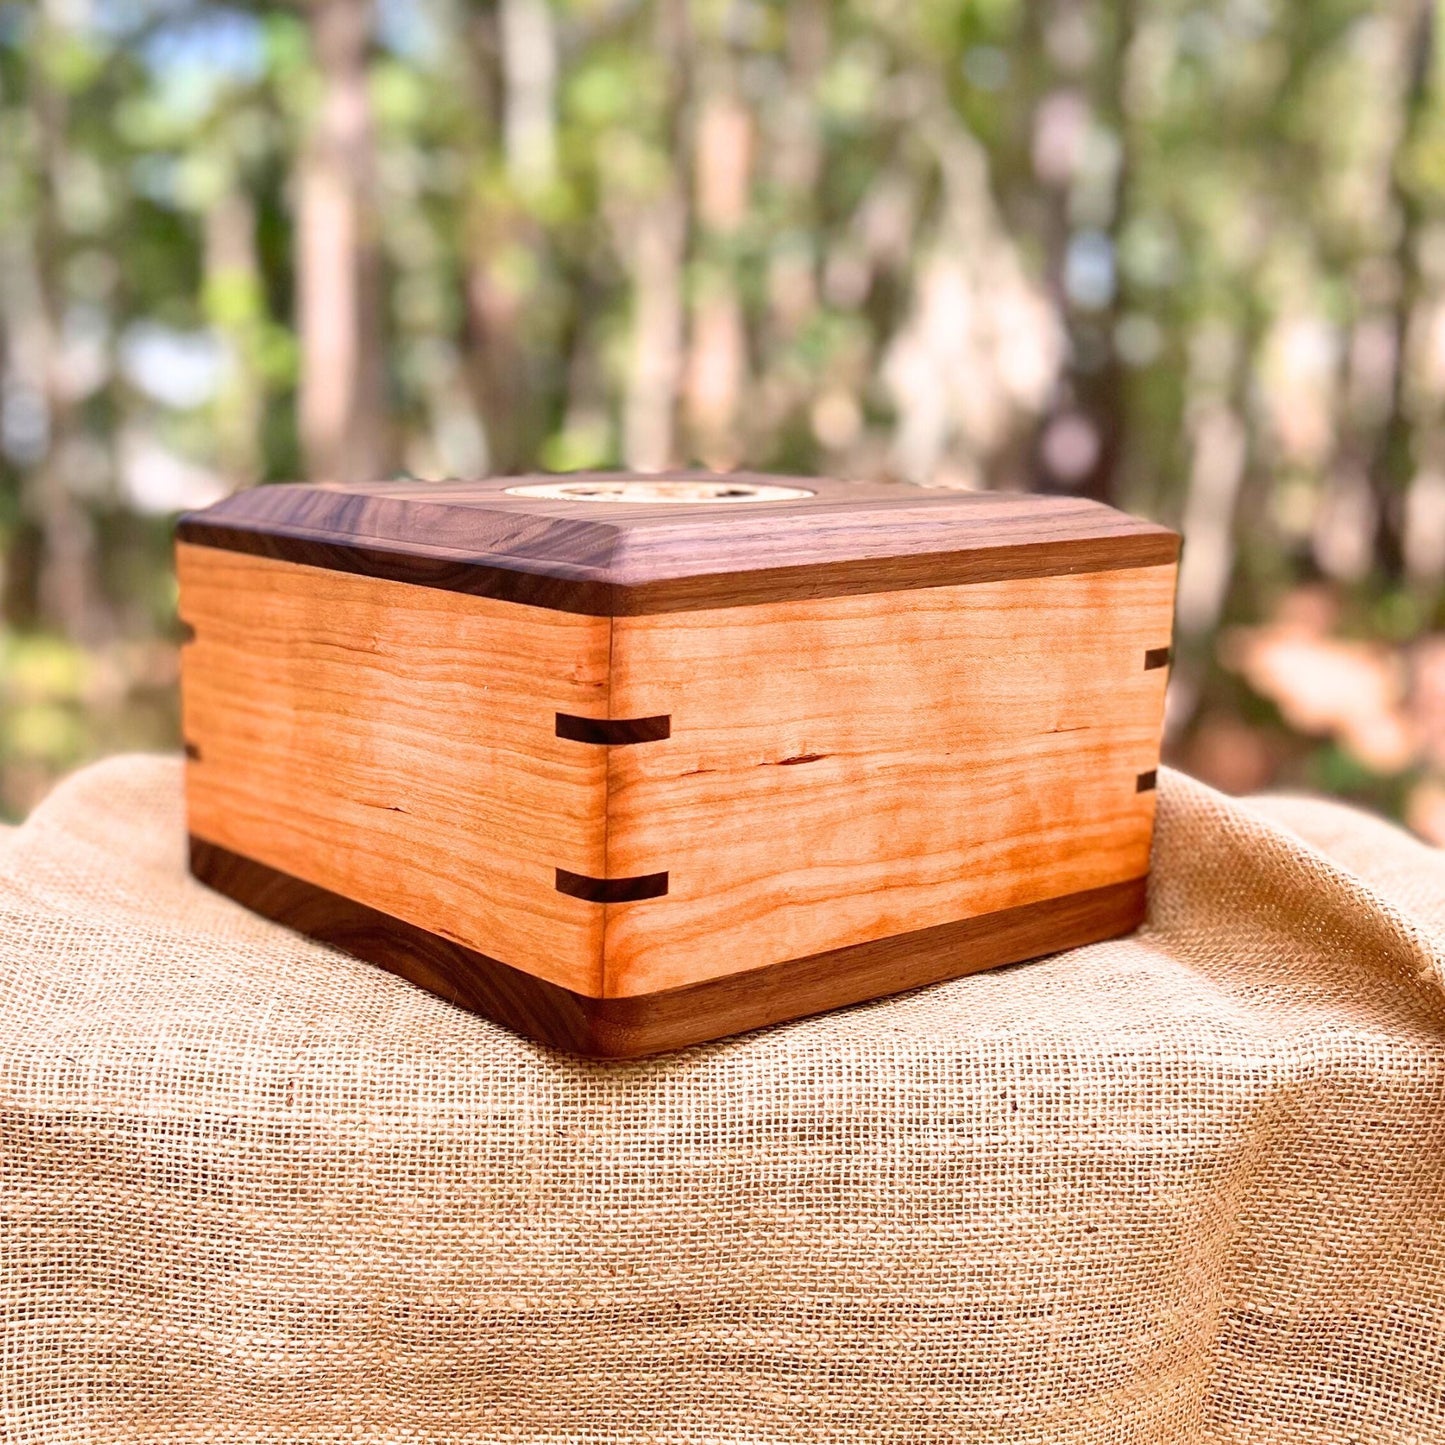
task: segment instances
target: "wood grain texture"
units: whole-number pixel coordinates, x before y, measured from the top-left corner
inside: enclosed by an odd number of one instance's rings
[[[629,715],[668,710],[673,721],[669,740],[608,751],[606,873],[626,876],[668,870],[667,897],[606,908],[603,976],[607,996],[653,993],[729,973],[740,956],[765,965],[1117,884],[1147,872],[1155,798],[1136,779],[1157,765],[1167,673],[1142,668],[1145,651],[1168,643],[1175,569],[1162,567],[613,620],[611,704]]]
[[[517,477],[466,483],[266,486],[241,492],[179,523],[179,540],[348,573],[589,615],[631,616],[1170,564],[1177,560],[1179,540],[1175,533],[1084,499],[923,489],[900,484],[744,476],[811,488],[817,495],[801,501],[688,505],[581,503],[506,495]]]
[[[556,737],[556,714],[606,714],[609,626],[608,621],[180,544],[177,557],[183,618],[196,630],[182,657],[184,735],[199,753],[186,767],[191,832],[217,845],[576,990],[601,993],[602,908],[556,890],[556,869],[604,878],[606,750]]]
[[[507,521],[508,568],[528,547],[555,560],[560,536],[641,538],[597,564],[623,589],[708,580],[665,573],[679,535],[717,564],[788,556],[793,593],[785,600],[698,606],[699,592],[671,611],[624,607],[612,616],[286,560],[257,550],[179,543],[187,774],[192,833],[204,843],[580,997],[617,1001],[665,995],[759,970],[990,919],[1065,897],[1101,897],[1147,873],[1175,579],[1173,560],[1145,565],[1132,545],[1174,552],[1174,534],[1069,500],[923,494],[923,505],[889,487],[835,493],[777,508],[644,506],[625,524],[576,518],[614,505],[496,498],[495,484],[435,491],[418,484],[369,489],[292,488],[287,515],[346,517],[353,536],[417,519],[401,506]],[[865,545],[906,548],[934,581],[882,592],[853,579],[835,591],[827,569],[911,562],[909,555],[818,562]],[[1004,577],[935,585],[940,545],[952,560],[1047,552],[1054,570],[1036,575],[1027,559]]]
[[[201,881],[267,917],[384,968],[460,1006],[485,1015],[534,1040],[590,1057],[621,1059],[667,1051],[1119,935],[1139,926],[1145,912],[1146,882],[1141,878],[808,958],[792,960],[661,993],[623,998],[587,997],[201,839],[191,839],[191,870]]]

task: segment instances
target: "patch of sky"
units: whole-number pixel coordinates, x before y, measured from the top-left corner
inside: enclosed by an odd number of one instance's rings
[[[384,48],[403,59],[422,64],[434,63],[440,56],[442,51],[442,28],[439,24],[435,5],[419,3],[415,0],[379,0],[376,13],[377,37]]]
[[[179,8],[179,0],[134,0],[93,0],[86,18],[89,28],[110,41],[123,42],[130,39],[145,25]]]
[[[167,4],[149,6],[151,29],[138,39],[137,49],[152,78],[154,98],[174,123],[195,124],[213,109],[219,95],[229,88],[253,84],[265,74],[267,59],[265,22],[258,15],[230,6],[187,7]]]
[[[22,43],[33,20],[33,8],[10,0],[10,3],[0,3],[0,45],[17,46]]]
[[[1010,78],[1010,61],[1007,53],[998,46],[978,45],[969,48],[963,57],[962,68],[966,80],[976,88],[987,91],[999,91],[1005,88]]]
[[[121,367],[129,381],[152,399],[177,410],[188,410],[211,400],[222,380],[227,360],[218,338],[208,330],[182,331],[151,321],[139,321],[126,328],[120,342]]]
[[[263,21],[257,15],[229,6],[208,6],[202,9],[177,10],[171,22],[160,24],[144,42],[142,52],[149,67],[159,76],[191,70],[223,80],[247,82],[257,80],[264,70],[265,42]]]
[[[1097,230],[1082,230],[1070,239],[1065,258],[1064,281],[1067,294],[1076,305],[1089,309],[1100,309],[1110,304],[1114,297],[1116,285],[1114,248],[1108,237]]]

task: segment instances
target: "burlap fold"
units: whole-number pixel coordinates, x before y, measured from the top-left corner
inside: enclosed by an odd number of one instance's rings
[[[286,934],[186,879],[177,763],[130,757],[81,772],[0,843],[0,1432],[4,1442],[796,1442],[1309,1442],[1445,1442],[1445,858],[1376,821],[1318,801],[1229,801],[1178,775],[1163,774],[1150,927],[1138,936],[641,1064],[588,1064],[533,1046],[370,967]]]

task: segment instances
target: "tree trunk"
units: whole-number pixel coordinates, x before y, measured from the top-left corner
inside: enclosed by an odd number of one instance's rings
[[[216,439],[218,466],[232,491],[260,482],[264,466],[264,384],[255,364],[257,330],[262,321],[262,284],[256,246],[256,215],[251,200],[243,190],[233,187],[209,210],[205,218],[204,241],[205,292],[210,319],[225,338],[229,353],[229,373],[216,403]]]
[[[725,469],[736,465],[741,455],[739,419],[746,364],[746,330],[731,247],[747,216],[753,143],[753,117],[737,95],[729,69],[714,77],[701,109],[695,137],[694,168],[699,244],[699,284],[692,304],[690,341],[685,384],[686,409],[693,451],[710,467]]]
[[[491,135],[503,135],[509,185],[473,186],[465,220],[464,251],[465,328],[463,342],[466,376],[475,412],[485,432],[486,468],[493,473],[510,474],[530,465],[544,424],[537,405],[532,367],[523,336],[525,298],[507,264],[515,251],[542,246],[543,238],[520,198],[549,178],[555,156],[543,134],[542,107],[547,107],[546,135],[550,137],[554,56],[538,58],[537,49],[556,46],[549,15],[539,17],[529,0],[510,0],[505,10],[479,6],[467,27],[469,90],[486,121],[473,162],[480,175],[489,167]]]
[[[314,53],[321,79],[321,101],[299,163],[296,234],[299,329],[301,346],[300,433],[307,472],[313,479],[364,480],[379,477],[386,468],[386,420],[380,253],[376,233],[372,129],[366,65],[372,22],[370,0],[312,0],[308,13]]]
[[[79,424],[75,400],[64,369],[63,332],[65,300],[64,268],[68,249],[59,198],[69,172],[67,103],[64,94],[50,83],[41,55],[46,43],[42,38],[33,54],[28,77],[33,123],[40,153],[33,251],[34,284],[31,323],[32,367],[48,423],[44,453],[28,479],[27,501],[38,528],[40,542],[35,602],[39,618],[79,642],[95,642],[104,628],[104,615],[95,588],[95,536],[85,505],[71,492],[68,468]],[[57,37],[65,23],[61,6],[49,2],[44,9],[44,27]]]
[[[1397,292],[1389,320],[1394,360],[1387,411],[1368,462],[1369,485],[1376,510],[1375,561],[1384,576],[1397,581],[1403,576],[1405,553],[1405,498],[1417,464],[1413,451],[1412,422],[1406,407],[1406,370],[1409,327],[1421,295],[1418,245],[1423,217],[1416,195],[1402,180],[1401,155],[1413,144],[1428,116],[1435,37],[1435,0],[1418,0],[1416,12],[1408,29],[1404,57],[1410,71],[1403,96],[1397,143],[1390,154],[1390,196],[1397,218],[1397,238],[1394,250]]]
[[[524,194],[535,193],[550,184],[555,177],[557,152],[555,106],[557,66],[557,42],[549,0],[501,0],[499,11],[499,37],[504,84],[503,99],[503,135],[507,170],[514,185]]]
[[[682,268],[686,231],[685,209],[680,197],[671,190],[651,201],[636,219],[633,246],[633,308],[631,357],[623,408],[623,455],[628,468],[646,472],[663,471],[676,462],[675,414],[681,367],[683,318]]]
[[[1086,88],[1056,90],[1045,100],[1061,123],[1071,101],[1080,108],[1076,120],[1075,155],[1057,157],[1058,170],[1050,174],[1046,155],[1041,179],[1053,187],[1048,222],[1051,287],[1068,332],[1069,352],[1057,399],[1038,432],[1034,470],[1040,490],[1071,493],[1109,502],[1117,500],[1126,424],[1127,378],[1113,338],[1123,307],[1117,243],[1125,213],[1130,164],[1128,121],[1122,102],[1125,62],[1136,28],[1135,0],[1122,0],[1112,8],[1112,26],[1092,26],[1103,58],[1094,66]],[[1118,159],[1110,193],[1083,226],[1073,216],[1079,164],[1089,130],[1101,122],[1117,139]],[[1091,264],[1098,273],[1099,295],[1090,297],[1081,286],[1079,273]],[[1079,0],[1069,0],[1054,13],[1059,24]]]
[[[683,365],[684,292],[683,276],[688,234],[686,167],[680,142],[688,93],[687,59],[690,47],[687,0],[658,0],[654,42],[665,59],[671,83],[665,127],[674,160],[673,170],[655,193],[644,201],[632,223],[631,261],[633,304],[631,357],[623,405],[623,454],[627,467],[642,471],[661,471],[677,462],[676,415]]]

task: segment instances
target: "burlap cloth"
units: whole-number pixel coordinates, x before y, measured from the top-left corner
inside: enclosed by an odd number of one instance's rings
[[[7,1442],[646,1441],[1443,1442],[1445,1427],[1445,858],[1378,822],[1318,801],[1229,801],[1178,775],[1163,774],[1150,924],[1142,935],[638,1065],[587,1064],[531,1045],[374,969],[288,935],[186,879],[177,764],[130,757],[81,772],[0,843],[0,1438]]]

